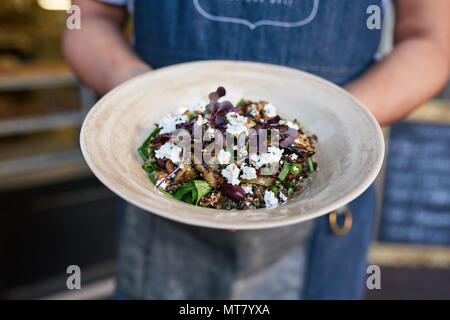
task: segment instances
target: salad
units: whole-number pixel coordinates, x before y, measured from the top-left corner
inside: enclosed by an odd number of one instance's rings
[[[177,115],[167,116],[159,120],[154,130],[137,150],[144,162],[143,168],[157,189],[162,193],[193,205],[218,209],[241,210],[263,208],[274,208],[292,198],[303,186],[303,180],[317,170],[317,163],[312,159],[315,152],[314,145],[317,141],[316,135],[306,135],[297,119],[291,120],[281,118],[272,104],[267,102],[256,102],[243,99],[235,105],[228,101],[222,101],[227,92],[222,86],[210,94],[208,103],[202,102],[193,107],[180,111]]]

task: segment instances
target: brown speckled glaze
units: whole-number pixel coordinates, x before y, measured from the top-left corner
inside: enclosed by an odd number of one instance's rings
[[[256,229],[288,225],[314,218],[332,211],[356,198],[372,183],[380,170],[384,153],[384,142],[380,128],[375,119],[363,105],[342,89],[325,80],[301,71],[279,66],[256,63],[225,61],[205,61],[182,64],[152,71],[126,82],[105,95],[90,111],[83,124],[80,140],[83,155],[94,174],[108,187],[123,198],[139,207],[158,215],[181,222],[201,226],[226,229]],[[304,190],[293,199],[275,209],[263,209],[240,211],[229,211],[196,207],[171,198],[156,191],[141,167],[142,163],[136,150],[153,129],[156,121],[169,113],[207,99],[208,94],[219,86],[224,86],[227,90],[226,99],[236,103],[242,98],[268,101],[275,105],[280,115],[289,119],[298,118],[309,133],[316,133],[319,139],[314,158],[320,169],[307,181]]]

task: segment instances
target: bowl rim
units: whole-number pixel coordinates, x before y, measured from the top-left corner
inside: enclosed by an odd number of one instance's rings
[[[253,230],[280,227],[303,222],[313,219],[334,211],[346,205],[361,195],[374,182],[382,167],[385,155],[385,142],[381,127],[373,115],[365,105],[355,97],[341,87],[325,79],[305,71],[280,65],[259,62],[255,62],[231,60],[202,60],[176,64],[149,71],[132,78],[122,83],[111,90],[95,103],[95,104],[87,113],[83,121],[80,132],[80,148],[87,165],[97,178],[108,188],[121,198],[150,214],[154,214],[175,221],[195,226],[219,229]],[[373,166],[357,186],[352,189],[344,196],[326,206],[307,214],[295,216],[289,216],[279,220],[269,220],[247,221],[240,223],[233,222],[207,221],[193,218],[193,219],[173,215],[162,210],[149,211],[146,207],[126,194],[99,171],[96,170],[96,166],[91,158],[86,146],[86,124],[99,107],[99,102],[106,99],[132,83],[140,81],[141,78],[148,77],[150,73],[156,75],[168,70],[190,65],[208,65],[210,64],[236,64],[269,67],[276,69],[294,71],[302,74],[303,77],[329,87],[353,101],[368,118],[375,128],[376,134],[375,138],[376,142],[377,156]],[[198,210],[218,210],[226,213],[230,210],[195,207]],[[180,202],[179,200],[169,199],[172,201]],[[184,205],[193,206],[185,203]]]

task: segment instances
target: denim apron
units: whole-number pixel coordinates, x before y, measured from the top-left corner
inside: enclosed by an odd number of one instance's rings
[[[117,297],[159,299],[349,299],[360,298],[363,291],[367,253],[371,238],[375,213],[374,187],[370,188],[349,205],[353,218],[353,226],[345,236],[335,235],[330,229],[327,216],[291,226],[260,230],[230,232],[182,224],[148,213],[128,204],[121,221],[117,291]],[[209,59],[226,59],[256,61],[288,66],[313,73],[341,85],[355,78],[371,65],[380,40],[380,30],[369,30],[366,25],[368,6],[375,5],[382,6],[380,0],[165,0],[136,0],[134,4],[135,46],[138,55],[154,68],[190,61]]]

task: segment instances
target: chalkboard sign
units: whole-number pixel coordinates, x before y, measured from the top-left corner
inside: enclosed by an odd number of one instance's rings
[[[379,240],[389,242],[400,242],[449,245],[450,241],[450,126],[402,122],[392,126],[391,130],[384,187],[383,204],[379,234]]]

